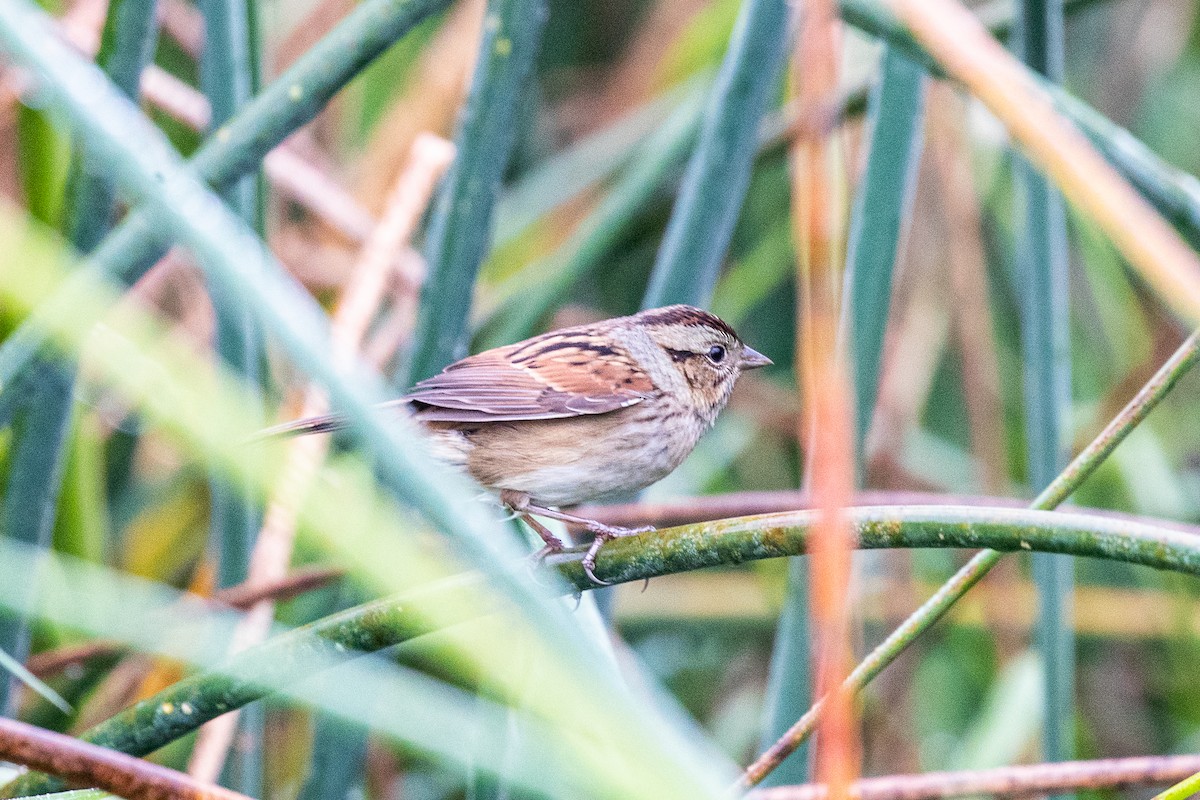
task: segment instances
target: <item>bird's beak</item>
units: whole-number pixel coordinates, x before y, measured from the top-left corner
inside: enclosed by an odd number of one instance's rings
[[[764,355],[747,346],[744,347],[739,365],[742,370],[754,369],[772,365],[773,361]]]

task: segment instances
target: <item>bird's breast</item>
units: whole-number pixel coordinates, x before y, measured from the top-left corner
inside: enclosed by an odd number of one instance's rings
[[[567,506],[612,495],[637,491],[665,477],[688,456],[707,426],[688,409],[673,409],[656,398],[607,414],[552,420],[534,420],[473,425],[469,430],[457,431],[455,443],[442,446],[465,455],[465,468],[479,483],[493,490],[507,489],[529,494],[538,505]]]

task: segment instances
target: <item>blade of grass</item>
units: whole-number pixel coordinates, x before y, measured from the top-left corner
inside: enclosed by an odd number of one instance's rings
[[[457,157],[448,174],[429,223],[425,250],[430,272],[423,291],[407,378],[409,384],[439,372],[444,366],[466,354],[468,318],[475,279],[490,244],[494,207],[515,142],[522,98],[526,96],[547,15],[546,0],[488,0],[479,55],[470,93],[455,140]]]
[[[35,386],[28,396],[24,408],[17,411],[14,420],[14,434],[0,520],[0,529],[7,538],[44,547],[51,546],[64,462],[65,443],[70,427],[73,398],[73,379],[70,373],[52,364],[43,364]],[[30,634],[27,622],[23,617],[4,615],[0,617],[0,648],[18,662],[24,662],[29,652]],[[0,676],[0,714],[12,715],[16,708],[16,677]],[[33,572],[17,582],[31,597],[36,595],[39,574]]]
[[[529,93],[541,37],[548,14],[547,0],[489,0],[485,12],[476,71],[455,139],[456,155],[434,208],[427,231],[425,254],[429,270],[422,291],[405,384],[410,384],[439,372],[444,366],[465,355],[469,337],[468,321],[476,278],[491,244],[495,207],[520,126],[519,114]],[[476,721],[489,728],[491,721]]]
[[[199,7],[204,19],[205,45],[200,62],[200,82],[211,109],[211,127],[220,129],[250,102],[257,84],[257,44],[252,37],[252,7],[246,0],[200,0]],[[229,484],[222,475],[210,476],[210,547],[217,550],[217,587],[224,588],[242,583],[248,575],[250,557],[261,523],[261,511],[248,485]],[[233,762],[225,763],[236,731],[213,726],[202,732],[189,760],[188,774],[204,783],[216,783],[226,768],[225,784],[250,797],[263,796],[261,757],[264,719],[260,707],[237,719],[238,748]],[[247,298],[239,293],[226,293],[215,284],[209,288],[216,319],[215,348],[218,355],[238,375],[255,398],[255,406],[263,406],[264,340],[247,306]],[[260,174],[250,173],[236,181],[221,195],[235,213],[261,236],[265,232],[263,224]]]
[[[205,24],[205,47],[201,64],[201,82],[212,109],[212,125],[218,129],[233,118],[251,100],[254,81],[253,52],[256,48],[250,40],[250,9],[245,0],[201,0],[200,8]],[[244,489],[214,481],[212,488],[212,532],[219,549],[217,584],[221,589],[245,581],[250,551],[259,527],[259,513],[254,505],[246,500]],[[216,348],[218,353],[245,382],[248,389],[261,393],[263,353],[260,334],[256,329],[241,296],[213,291],[213,300],[216,311]],[[222,194],[232,210],[244,221],[261,232],[257,176],[251,174],[239,179]],[[253,787],[243,787],[243,793],[257,796],[262,793]]]
[[[864,444],[875,405],[885,330],[889,314],[894,270],[911,216],[923,135],[925,70],[889,47],[884,53],[881,76],[868,103],[869,149],[867,164],[853,209],[847,252],[846,291],[843,310],[843,325],[847,326],[855,393],[857,462],[862,470]]]
[[[697,144],[690,160],[643,299],[643,309],[678,303],[708,306],[749,184],[757,148],[758,131],[787,53],[788,8],[785,0],[743,0],[734,32],[716,79],[713,95],[704,113]]]
[[[1028,480],[1036,492],[1048,485],[1066,461],[1067,437],[1064,420],[1070,417],[1070,343],[1068,285],[1069,247],[1063,198],[1026,159],[1018,157],[1013,169],[1018,208],[1014,216],[1020,220],[1016,243],[1018,283],[1022,314],[1020,327],[1023,355],[1025,425],[1028,448]],[[1074,565],[1071,559],[1038,553],[1032,557],[1033,577],[1038,590],[1037,646],[1043,663],[1045,684],[1042,747],[1046,761],[1065,761],[1073,752],[1074,643],[1070,625]],[[1063,13],[1061,3],[1054,0],[1023,0],[1017,4],[1016,47],[1026,65],[1052,83],[1063,82]]]
[[[22,683],[38,693],[57,709],[67,714],[72,714],[73,710],[70,704],[35,674],[26,669],[24,664],[14,658],[5,651],[0,648],[0,668]],[[4,684],[8,684],[7,679]]]
[[[764,724],[758,750],[764,750],[774,743],[812,703],[810,642],[812,635],[809,608],[810,577],[807,558],[791,558],[788,564],[784,604],[777,622],[769,664],[769,675],[764,704]],[[793,757],[784,762],[766,778],[764,785],[771,786],[805,783],[810,779],[810,753],[806,742]]]
[[[530,168],[507,188],[495,207],[495,247],[502,247],[555,208],[582,194],[590,187],[608,181],[627,164],[639,145],[665,124],[695,81],[653,99],[602,129],[588,135]]]
[[[137,97],[142,72],[151,59],[157,40],[158,31],[156,19],[157,0],[114,0],[110,3],[96,63],[120,90],[131,99]],[[90,159],[85,149],[77,153],[70,184],[72,191],[69,202],[71,221],[70,235],[73,243],[80,252],[91,252],[110,229],[114,207],[114,185],[103,164]]]

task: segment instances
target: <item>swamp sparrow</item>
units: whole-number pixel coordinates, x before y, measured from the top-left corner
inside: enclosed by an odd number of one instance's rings
[[[596,536],[581,563],[586,574],[599,585],[594,569],[597,551],[608,539],[654,530],[613,527],[557,510],[590,500],[637,491],[665,477],[680,464],[715,421],[742,371],[772,364],[771,360],[742,343],[731,327],[713,314],[688,305],[675,305],[555,331],[464,358],[418,384],[406,395],[386,405],[406,407],[433,437],[435,455],[464,470],[531,526],[545,542],[537,557],[562,550],[564,544],[530,514],[581,525]],[[341,428],[341,418],[333,415],[303,419],[273,428],[270,433],[315,433]]]

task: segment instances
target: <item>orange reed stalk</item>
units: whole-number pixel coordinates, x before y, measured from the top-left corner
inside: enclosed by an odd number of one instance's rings
[[[846,799],[858,771],[859,757],[852,699],[838,690],[850,668],[848,587],[850,582],[852,533],[843,509],[853,501],[854,481],[852,399],[837,350],[838,291],[842,274],[844,219],[842,164],[836,135],[823,130],[805,130],[794,140],[791,153],[793,221],[802,291],[798,374],[802,383],[804,437],[808,442],[807,481],[820,516],[810,539],[811,576],[810,601],[815,642],[815,695],[830,694],[830,704],[820,724],[816,753],[816,779],[828,786],[831,800]],[[817,0],[807,5],[794,64],[799,107],[818,118],[837,98],[838,33],[834,6],[830,0]]]

